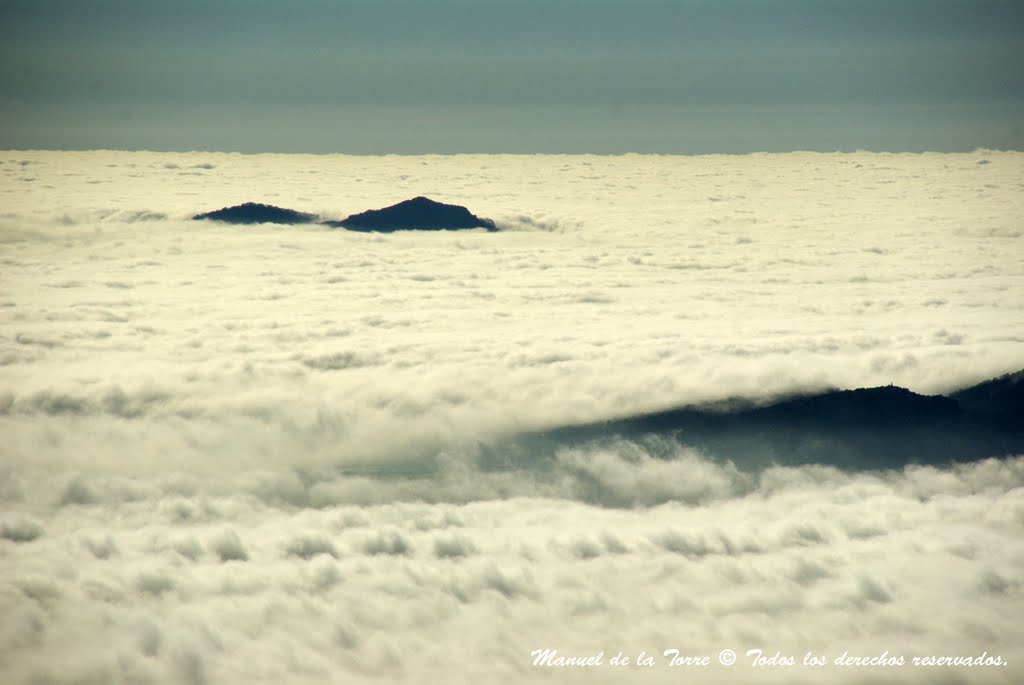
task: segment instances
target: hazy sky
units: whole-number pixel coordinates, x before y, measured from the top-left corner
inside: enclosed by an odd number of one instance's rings
[[[270,1],[266,0],[0,0],[0,147],[342,152],[740,152],[762,150],[968,150],[980,147],[1024,149],[1024,4],[1018,0],[459,0]]]

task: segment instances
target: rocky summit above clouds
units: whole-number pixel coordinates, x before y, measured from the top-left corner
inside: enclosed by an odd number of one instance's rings
[[[350,216],[342,220],[323,222],[327,225],[360,231],[377,231],[388,232],[400,230],[439,230],[485,228],[490,231],[496,231],[497,227],[491,220],[478,217],[462,206],[440,203],[420,196],[382,209],[370,210]]]
[[[260,203],[247,202],[242,204],[192,216],[193,220],[212,220],[235,224],[275,223],[288,225],[310,223],[316,221],[317,216],[310,214]]]
[[[463,206],[440,203],[425,197],[420,196],[385,208],[365,211],[340,220],[319,221],[322,225],[364,232],[391,232],[405,230],[456,230],[482,228],[492,231],[498,230],[493,221],[476,216]],[[315,215],[269,205],[251,202],[193,216],[194,220],[208,219],[236,224],[270,223],[287,224],[298,224],[319,222]]]

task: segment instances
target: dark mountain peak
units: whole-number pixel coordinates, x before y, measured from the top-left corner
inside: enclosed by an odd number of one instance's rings
[[[367,232],[390,232],[402,230],[448,230],[484,228],[490,231],[498,231],[493,221],[478,217],[462,206],[440,203],[423,196],[413,198],[382,209],[370,210],[350,216],[340,221],[323,221],[323,225]],[[243,204],[195,215],[193,220],[212,220],[235,224],[275,223],[280,224],[303,224],[318,221],[315,215],[265,204],[248,202]]]
[[[390,232],[401,230],[445,230],[483,228],[494,232],[498,229],[491,220],[478,217],[462,206],[441,203],[422,196],[413,198],[385,208],[367,211],[352,215],[342,220],[324,222],[328,225],[358,231]]]
[[[193,220],[212,220],[235,224],[254,224],[259,223],[296,224],[311,223],[317,218],[313,215],[261,203],[246,202],[242,204],[192,216]]]

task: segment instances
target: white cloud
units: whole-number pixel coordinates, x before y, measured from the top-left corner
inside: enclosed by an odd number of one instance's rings
[[[507,439],[518,432],[733,396],[763,399],[800,389],[896,383],[924,392],[944,391],[1021,367],[1022,297],[1017,221],[1024,155],[988,152],[962,155],[810,154],[688,157],[398,157],[10,152],[0,170],[6,206],[0,229],[0,680],[7,682],[320,682],[333,679],[420,682],[533,682],[532,649],[553,648],[566,655],[654,653],[659,665],[628,672],[638,682],[936,682],[1017,682],[1022,675],[1024,459],[851,475],[825,465],[745,472],[670,441],[610,439],[567,445],[548,455]],[[353,234],[314,227],[228,226],[187,220],[194,213],[252,199],[338,217],[421,194],[461,204],[507,228],[502,233]],[[755,669],[742,659],[754,647],[797,654],[1001,654],[1011,665],[997,668]],[[726,646],[741,652],[737,667],[683,672],[664,665],[663,649],[716,656]],[[557,682],[622,682],[623,674],[608,668],[547,674]]]
[[[91,659],[66,666],[82,678],[100,663],[122,678],[126,663],[142,662],[159,682],[180,679],[183,654],[213,682],[239,677],[310,679],[326,664],[345,677],[415,678],[447,669],[460,681],[490,668],[514,682],[530,678],[529,652],[541,644],[569,653],[612,649],[660,651],[681,645],[690,654],[759,647],[791,653],[924,654],[998,653],[1019,663],[1020,628],[1013,607],[1020,603],[1024,459],[966,465],[944,480],[939,470],[914,468],[902,473],[851,475],[814,467],[770,470],[749,494],[692,505],[680,501],[632,509],[610,509],[557,498],[519,498],[462,504],[385,503],[371,506],[307,509],[251,502],[242,490],[211,480],[179,500],[209,511],[205,519],[154,516],[152,503],[127,501],[53,506],[41,515],[44,533],[32,540],[6,540],[2,575],[4,615],[11,618],[2,643],[13,680],[49,673],[48,653],[79,649]],[[1020,670],[955,671],[969,682],[1011,681]],[[763,673],[746,667],[737,673],[751,682],[786,682],[803,672]],[[642,680],[666,683],[678,676],[660,661]],[[89,545],[69,546],[72,539],[98,540],[116,552],[97,555]],[[932,671],[900,671],[907,682],[933,682]],[[859,680],[832,667],[821,676],[831,683]],[[598,672],[598,681],[614,682],[615,672]],[[714,668],[707,677],[728,675]],[[236,494],[214,495],[222,487]]]

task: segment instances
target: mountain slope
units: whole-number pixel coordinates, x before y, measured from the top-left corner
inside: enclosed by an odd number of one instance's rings
[[[1024,423],[1024,370],[1004,375],[951,394],[965,410],[981,413],[1014,417]]]
[[[742,468],[758,470],[773,465],[825,464],[848,470],[901,468],[909,464],[945,464],[1024,453],[1024,424],[1010,413],[1017,407],[1015,385],[1004,377],[971,389],[968,398],[984,397],[989,399],[964,407],[955,396],[924,396],[896,386],[829,391],[782,400],[763,407],[749,407],[725,411],[691,406],[588,424],[568,426],[517,436],[512,452],[532,461],[556,457],[559,450],[582,443],[597,444],[622,439],[645,441],[655,453],[662,444],[667,457],[674,446],[689,446],[721,461],[731,461]],[[505,450],[485,451],[484,459],[497,468],[511,465]]]

